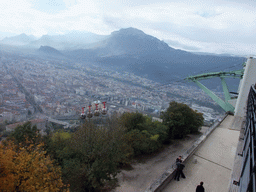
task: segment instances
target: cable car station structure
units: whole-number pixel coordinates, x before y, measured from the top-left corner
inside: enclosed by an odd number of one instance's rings
[[[255,59],[251,57],[249,58],[248,58],[247,62],[243,64],[243,69],[233,71],[225,72],[218,72],[206,73],[187,77],[185,80],[194,82],[207,94],[223,109],[227,112],[230,112],[235,114],[235,116],[239,116],[241,117],[245,116],[245,111],[246,101],[250,87],[253,83],[254,85],[256,81],[256,59]],[[210,90],[200,82],[198,81],[212,78],[216,78],[216,77],[220,78],[225,98],[225,100],[223,100],[214,93],[214,92]],[[228,86],[225,80],[225,78],[239,78],[240,80],[239,88],[238,89],[238,93],[229,92]],[[236,94],[236,96],[231,97],[231,94]]]

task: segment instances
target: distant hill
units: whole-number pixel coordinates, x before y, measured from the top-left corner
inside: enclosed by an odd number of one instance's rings
[[[164,53],[168,53],[173,49],[168,46],[167,44],[152,36],[146,34],[142,31],[134,28],[128,28],[126,29],[121,29],[118,31],[112,32],[110,36],[105,42],[105,44],[100,51],[101,51],[101,53],[104,51],[106,55],[101,55],[101,57],[107,56],[128,55],[132,56],[134,57],[152,53],[158,54]]]
[[[100,35],[89,32],[77,31],[72,31],[64,35],[61,36],[59,36],[64,38],[68,41],[75,44],[89,44],[96,43],[103,40],[107,38],[109,36],[104,35]]]
[[[38,53],[51,56],[62,56],[63,54],[59,51],[58,50],[53,48],[49,46],[42,46],[37,50],[37,54]]]
[[[10,37],[18,35],[16,33],[4,32],[0,31],[0,41],[7,37]]]
[[[23,33],[19,35],[11,36],[8,32],[9,37],[5,37],[4,39],[0,40],[0,44],[16,46],[23,46],[24,48],[33,49],[37,49],[41,47],[39,46],[48,46],[61,50],[68,49],[70,50],[90,48],[97,46],[97,42],[98,42],[102,41],[108,37],[108,36],[104,35],[100,35],[88,32],[80,31],[72,31],[68,33],[61,35],[44,35],[40,38],[38,39],[32,35],[29,36]],[[2,34],[0,31],[0,35]]]
[[[135,28],[127,28],[116,31],[107,36],[103,36],[87,32],[81,32],[75,31],[62,35],[45,35],[36,40],[32,37],[22,34],[18,36],[6,38],[7,39],[1,41],[18,42],[22,44],[28,43],[24,46],[29,50],[32,48],[37,49],[36,54],[43,56],[60,57],[85,62],[89,61],[99,65],[103,68],[108,69],[110,68],[115,70],[132,72],[133,73],[162,83],[166,83],[180,80],[190,75],[194,75],[206,72],[223,71],[228,71],[242,68],[242,64],[245,60],[245,58],[225,55],[215,55],[195,53],[188,52],[170,47],[167,43],[147,34],[140,30]],[[214,83],[210,82],[211,86]]]
[[[19,46],[28,44],[33,41],[36,40],[36,39],[37,38],[32,35],[29,36],[23,33],[21,34],[16,36],[8,37],[7,37],[0,41],[1,44],[14,45]]]
[[[44,35],[39,39],[35,41],[30,42],[27,46],[37,48],[41,46],[50,46],[55,48],[56,49],[61,49],[59,50],[68,49],[73,49],[86,48],[90,47],[90,44],[96,43],[96,42],[104,40],[106,36],[99,35],[87,32],[80,32],[74,31],[64,35]]]
[[[106,39],[104,41],[98,42],[97,46],[91,49],[83,49],[68,51],[64,52],[68,57],[82,61],[91,61],[96,62],[104,68],[110,68],[122,71],[127,71],[164,83],[179,80],[188,76],[189,75],[193,75],[204,72],[220,71],[220,70],[224,71],[235,70],[235,68],[229,69],[236,64],[238,68],[242,68],[242,64],[245,59],[240,57],[209,55],[199,55],[169,47],[168,44],[152,36],[146,34],[142,31],[134,28],[128,28],[126,29],[121,29],[118,31],[112,32],[110,36]]]
[[[152,36],[146,34],[142,31],[134,28],[129,28],[125,29],[121,29],[118,31],[112,32],[110,36],[106,37],[106,39],[100,42],[94,44],[93,48],[87,49],[80,49],[71,51],[67,50],[66,52],[70,57],[74,56],[80,59],[94,59],[98,60],[112,58],[124,58],[122,57],[137,58],[142,57],[142,55],[158,54],[162,55],[166,54],[170,54],[170,51],[175,49],[169,47],[166,43],[165,43]]]
[[[27,47],[40,48],[42,46],[47,46],[52,47],[56,49],[62,47],[64,43],[64,46],[66,42],[63,41],[61,42],[56,41],[54,37],[49,35],[43,35],[42,37],[37,40],[30,42],[27,46]]]
[[[167,44],[150,35],[146,35],[143,31],[133,28],[126,29],[122,29],[119,31],[112,32],[110,36],[106,37],[106,39],[97,43],[94,43],[92,48],[88,49],[79,49],[71,51],[69,50],[66,51],[66,54],[72,57],[88,60],[89,59],[96,60],[98,61],[102,59],[108,59],[113,57],[122,58],[124,57],[135,58],[141,57],[143,55],[147,55],[152,53],[157,54],[169,54],[171,49],[173,50],[175,49],[170,48]]]

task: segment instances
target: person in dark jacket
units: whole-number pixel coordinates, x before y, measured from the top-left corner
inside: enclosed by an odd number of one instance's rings
[[[203,185],[203,182],[201,180],[200,185],[197,186],[196,191],[197,192],[205,192]]]
[[[176,160],[176,166],[177,166],[175,175],[174,180],[175,180],[179,181],[180,175],[182,178],[186,178],[183,172],[183,170],[185,166],[182,162],[181,157],[180,155]]]
[[[176,165],[178,162],[182,163],[182,156],[179,156],[176,160]]]

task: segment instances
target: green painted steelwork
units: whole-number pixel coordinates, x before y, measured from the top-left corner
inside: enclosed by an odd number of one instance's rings
[[[240,70],[233,71],[227,72],[215,72],[200,74],[201,75],[190,76],[185,79],[186,80],[195,82],[200,88],[212,98],[215,102],[219,104],[219,106],[227,112],[229,112],[228,111],[233,113],[235,109],[232,105],[228,102],[231,98],[225,78],[230,78],[228,77],[237,78],[243,79],[244,69],[242,69]],[[221,80],[222,85],[225,98],[225,101],[224,101],[220,98],[213,92],[206,87],[201,83],[198,81],[203,80],[213,78],[215,77],[219,77]]]
[[[222,77],[224,78],[229,77],[238,78],[242,79],[244,71],[244,69],[242,69],[240,70],[233,71],[227,72],[216,72],[206,73],[198,75],[192,76],[187,77],[186,80],[194,81],[195,80],[201,80],[208,79],[216,77]]]
[[[228,89],[227,84],[224,78],[223,77],[219,77],[221,78],[221,81],[224,93],[225,99],[225,101],[227,101],[231,99],[231,97]]]
[[[227,111],[234,112],[234,108],[235,109],[230,103],[227,102],[229,101],[224,101],[220,98],[213,92],[207,88],[202,84],[198,81],[195,81],[196,84],[206,93],[217,103],[219,104],[219,106],[227,112]]]

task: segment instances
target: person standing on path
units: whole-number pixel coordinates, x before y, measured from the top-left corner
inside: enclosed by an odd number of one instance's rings
[[[174,180],[180,181],[179,180],[180,175],[182,178],[186,178],[183,172],[183,168],[186,166],[183,164],[182,163],[181,156],[179,156],[176,160],[176,166],[177,166],[175,175]]]
[[[197,192],[205,192],[203,185],[203,182],[201,180],[200,185],[197,186],[196,191]]]

